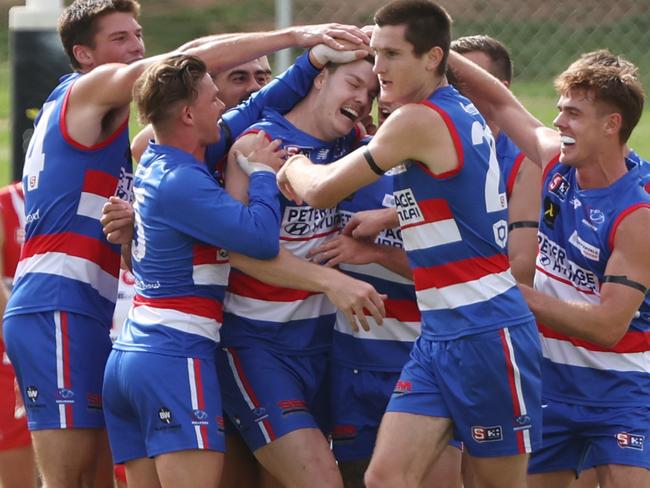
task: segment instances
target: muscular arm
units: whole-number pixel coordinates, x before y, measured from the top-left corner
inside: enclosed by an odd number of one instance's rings
[[[630,323],[645,297],[641,291],[623,284],[607,282],[602,284],[600,292],[600,302],[595,304],[563,301],[536,291],[526,286],[520,286],[531,309],[539,321],[544,325],[559,332],[606,347],[613,347],[620,341],[627,331]],[[646,287],[650,286],[650,255],[647,251],[647,244],[650,239],[650,208],[642,208],[628,215],[619,225],[614,241],[614,248],[607,265],[605,274],[623,276]]]
[[[328,165],[315,165],[303,156],[295,156],[288,161],[278,174],[279,187],[285,194],[309,203],[312,207],[323,208],[332,207],[359,188],[376,180],[379,176],[371,170],[364,156],[364,152],[367,148],[378,167],[385,171],[406,160],[411,159],[423,162],[435,174],[443,173],[456,168],[459,163],[450,134],[443,120],[436,112],[422,105],[410,104],[398,109],[387,119],[367,146],[360,148],[341,159]]]
[[[511,197],[508,202],[509,216],[509,224],[520,222],[535,222],[539,221],[541,184],[541,170],[526,157],[521,164],[517,173]],[[518,281],[532,287],[535,270],[535,261],[538,249],[537,238],[537,228],[525,227],[517,227],[509,231],[508,238],[508,253],[513,275]]]
[[[262,261],[235,253],[229,253],[232,266],[257,279],[273,285],[325,293],[332,301],[348,318],[356,330],[356,323],[354,319],[355,315],[365,330],[370,330],[363,313],[363,308],[367,309],[380,325],[385,312],[382,299],[372,286],[350,278],[335,270],[314,264],[295,256],[280,246],[280,254],[273,259]],[[249,179],[236,163],[234,156],[235,151],[248,152],[254,136],[246,135],[236,142],[229,154],[226,181],[226,189],[235,198],[243,202],[247,200],[246,189]]]
[[[452,51],[449,57],[449,65],[458,80],[462,90],[476,105],[481,112],[487,119],[492,120],[524,151],[531,160],[541,166],[547,164],[559,153],[560,147],[559,133],[546,127],[529,112],[499,80],[461,55]]]

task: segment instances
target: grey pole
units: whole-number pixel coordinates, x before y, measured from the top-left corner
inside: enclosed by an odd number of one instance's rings
[[[276,24],[276,29],[282,29],[292,25],[293,9],[293,0],[275,0]],[[291,49],[285,49],[276,53],[275,58],[276,72],[281,72],[287,69],[292,64],[291,53]]]
[[[11,119],[10,128],[12,136],[12,174],[14,181],[22,178],[22,168],[27,147],[33,131],[33,121],[50,92],[56,86],[59,77],[70,70],[67,58],[61,45],[56,27],[58,18],[63,8],[63,0],[26,0],[26,5],[11,8],[9,12],[9,23],[11,107]]]

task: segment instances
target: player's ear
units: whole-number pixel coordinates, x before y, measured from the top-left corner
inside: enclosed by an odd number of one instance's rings
[[[186,125],[193,125],[194,121],[193,120],[193,116],[192,107],[189,105],[182,105],[180,108],[179,113],[179,117],[182,123]]]
[[[425,55],[427,58],[427,62],[426,67],[428,71],[437,71],[438,67],[442,61],[444,56],[444,52],[442,48],[438,46],[433,46]]]
[[[607,135],[613,135],[618,134],[621,130],[622,124],[623,122],[621,113],[614,112],[607,115],[606,117],[604,130]]]
[[[313,82],[313,86],[318,90],[322,89],[325,79],[327,75],[327,69],[323,69],[316,77]]]
[[[73,55],[78,63],[83,67],[93,66],[94,60],[91,49],[87,46],[79,44],[75,44],[72,49]]]

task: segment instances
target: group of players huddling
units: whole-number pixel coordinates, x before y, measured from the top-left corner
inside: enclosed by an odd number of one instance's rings
[[[649,165],[625,144],[643,112],[644,94],[635,65],[604,50],[583,54],[557,77],[558,109],[554,130],[541,125],[508,90],[513,70],[505,47],[484,35],[451,40],[451,19],[442,7],[428,0],[396,0],[377,10],[372,28],[328,24],[257,33],[213,35],[189,42],[173,52],[146,59],[136,0],[77,0],[63,11],[58,30],[75,72],[63,78],[41,108],[24,165],[24,242],[4,316],[3,336],[24,403],[40,475],[46,488],[113,486],[113,464],[125,464],[127,484],[134,487],[460,487],[567,487],[577,483],[584,487],[650,486],[650,302],[646,296],[650,280],[650,224]],[[135,294],[118,338],[110,338],[121,267],[133,270]],[[288,47],[307,48],[292,67],[271,81],[265,54]],[[132,99],[146,128],[129,145],[128,122]],[[379,105],[379,129],[369,117],[376,97]],[[8,460],[0,453],[0,476]]]

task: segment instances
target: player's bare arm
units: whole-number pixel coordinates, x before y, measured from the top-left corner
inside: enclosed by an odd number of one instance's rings
[[[517,173],[511,196],[508,203],[509,232],[508,237],[508,251],[512,272],[518,282],[532,286],[535,270],[535,262],[537,251],[537,231],[540,208],[540,193],[541,169],[526,157],[522,162]]]
[[[331,207],[358,189],[376,180],[382,173],[406,160],[421,161],[435,174],[445,173],[457,167],[458,160],[450,134],[441,116],[429,108],[418,104],[408,104],[396,110],[379,129],[369,144],[328,165],[314,165],[304,156],[292,156],[278,174],[278,183],[281,190],[290,198],[297,198],[317,208]]]
[[[340,235],[327,241],[308,253],[308,258],[327,267],[332,267],[342,264],[362,265],[376,263],[408,279],[412,279],[412,274],[405,251],[401,248],[390,246],[353,238],[345,235]]]
[[[390,229],[399,227],[399,221],[396,208],[392,207],[383,209],[369,210],[357,212],[351,216],[350,220],[346,224],[342,231],[342,234],[351,236],[357,239],[365,238],[374,240],[381,231],[385,229]]]
[[[325,293],[330,299],[346,316],[354,328],[358,328],[355,316],[366,331],[370,329],[363,312],[366,308],[380,325],[385,314],[382,298],[371,285],[350,278],[335,270],[313,264],[295,256],[281,247],[279,255],[274,259],[262,261],[235,253],[229,254],[232,266],[255,278],[273,285]],[[246,134],[233,145],[229,154],[226,175],[226,189],[235,198],[245,203],[248,199],[248,177],[236,161],[236,153],[248,154],[259,138],[265,137],[262,132],[255,134]]]
[[[647,243],[650,238],[650,208],[645,207],[632,212],[620,224],[613,240],[614,248],[604,273],[611,281],[603,282],[600,291],[600,302],[596,304],[567,302],[550,297],[525,286],[521,287],[527,302],[539,321],[546,326],[568,335],[606,347],[612,347],[618,343],[627,331],[630,323],[645,297],[646,291],[650,283],[650,256],[647,252]]]
[[[531,160],[541,166],[548,164],[559,152],[560,146],[559,132],[546,127],[527,110],[505,86],[502,82],[463,56],[451,51],[449,57],[449,65],[458,79],[464,93],[475,103],[477,107],[486,118],[495,122],[526,154]]]

